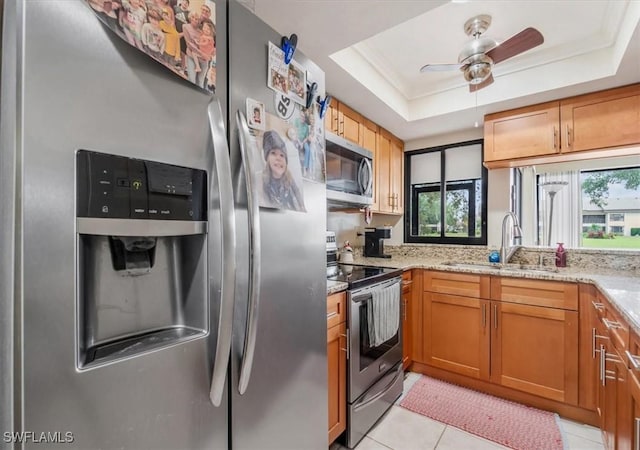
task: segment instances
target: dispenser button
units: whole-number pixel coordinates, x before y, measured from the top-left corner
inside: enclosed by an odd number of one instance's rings
[[[118,178],[117,181],[117,186],[120,187],[129,187],[130,185],[130,183],[128,179],[124,178]]]

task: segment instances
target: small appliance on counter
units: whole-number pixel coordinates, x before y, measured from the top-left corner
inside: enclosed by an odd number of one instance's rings
[[[384,254],[384,244],[383,240],[386,239],[391,238],[391,227],[382,227],[380,228],[365,228],[364,237],[365,235],[364,256],[366,257],[391,258],[392,255]]]

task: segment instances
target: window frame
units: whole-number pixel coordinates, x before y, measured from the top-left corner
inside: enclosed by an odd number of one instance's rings
[[[404,231],[404,243],[452,244],[487,246],[487,216],[488,170],[481,163],[481,206],[480,210],[481,224],[481,235],[477,237],[446,236],[446,203],[447,183],[445,179],[446,150],[473,145],[480,145],[481,161],[484,161],[484,139],[479,139],[406,152],[405,153],[405,178],[404,182],[405,200]],[[440,236],[414,236],[411,232],[418,220],[417,209],[417,193],[425,191],[436,191],[435,186],[438,186],[440,191],[440,218],[441,225]],[[434,184],[428,187],[416,188],[415,196],[411,183],[411,157],[415,155],[440,152],[440,181],[438,185]],[[470,191],[469,214],[474,211],[473,220],[469,220],[469,228],[475,220],[475,202],[471,206],[471,198],[475,198],[475,189],[472,196]],[[453,183],[462,183],[466,180],[458,180]],[[472,188],[474,183],[468,183]]]

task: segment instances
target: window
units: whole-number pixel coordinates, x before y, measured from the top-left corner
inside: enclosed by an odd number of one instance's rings
[[[598,248],[617,249],[615,248],[640,249],[640,167],[625,167],[626,159],[617,166],[623,168],[599,168],[595,159],[588,171],[575,166],[552,166],[547,169],[543,166],[536,167],[536,176],[538,210],[537,244],[547,246],[554,246],[556,242],[563,242],[569,247]],[[614,165],[617,161],[609,159],[608,164]]]
[[[405,155],[406,178],[405,233],[405,241],[413,243],[437,243],[486,245],[486,185],[487,171],[482,165],[482,140],[410,152]]]
[[[640,234],[640,167],[585,171],[580,172],[580,180],[583,214],[590,214],[596,211],[602,215],[607,215],[607,220],[601,223],[598,230],[590,228],[582,233],[582,246],[593,248],[617,248],[640,249],[640,236],[634,233],[634,228]]]
[[[604,214],[599,215],[589,214],[583,214],[583,224],[602,224],[606,223],[605,216]]]

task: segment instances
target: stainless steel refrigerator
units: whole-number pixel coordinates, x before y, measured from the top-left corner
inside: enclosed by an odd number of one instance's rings
[[[304,182],[305,212],[258,208],[244,174],[252,171],[240,150],[237,118],[248,97],[264,102],[266,111],[274,113],[273,92],[266,86],[267,42],[280,43],[280,36],[236,2],[216,1],[217,93],[213,97],[172,73],[113,34],[83,1],[32,1],[3,2],[0,139],[0,448],[150,448],[325,448],[327,440],[326,296],[324,242],[326,200],[323,183]],[[324,93],[324,74],[298,51],[295,56],[319,85],[318,96]]]

